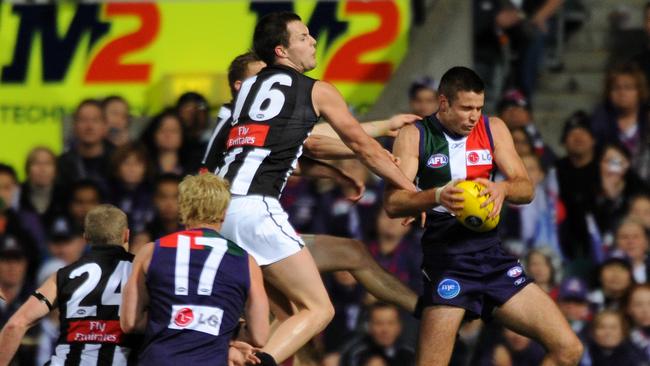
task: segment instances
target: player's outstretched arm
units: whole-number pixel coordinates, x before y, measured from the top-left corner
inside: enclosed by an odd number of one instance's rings
[[[458,188],[454,187],[452,183],[445,186],[426,190],[418,192],[414,192],[398,188],[391,185],[386,186],[384,194],[384,206],[388,215],[394,217],[416,216],[421,212],[441,204],[453,211],[462,210],[462,196],[458,197],[457,194],[463,192]],[[414,180],[417,173],[419,162],[419,142],[420,136],[417,127],[410,125],[401,129],[395,141],[393,148],[393,154],[400,161],[399,168],[408,179]]]
[[[365,190],[365,186],[364,182],[356,180],[335,166],[305,156],[301,156],[298,162],[298,169],[294,170],[294,174],[312,178],[325,178],[334,180],[337,184],[343,188],[345,192],[353,192],[352,194],[347,196],[348,199],[354,202],[358,201],[362,197]],[[349,188],[349,190],[344,189]]]
[[[146,275],[152,256],[154,247],[153,243],[146,243],[138,252],[134,260],[132,272],[122,294],[122,304],[120,310],[120,326],[125,333],[144,332],[147,323],[148,317],[145,310],[149,302],[148,291],[146,285]]]
[[[355,153],[347,146],[341,140],[338,136],[334,137],[312,133],[307,139],[304,144],[305,149],[304,154],[315,159],[337,160],[340,159],[351,159],[356,158]]]
[[[517,204],[525,204],[531,202],[534,197],[534,188],[522,161],[515,149],[512,137],[506,125],[501,119],[494,117],[490,117],[490,128],[492,133],[494,144],[494,160],[500,171],[507,178],[503,181],[497,182],[493,182],[486,179],[477,179],[476,181],[488,187],[481,192],[480,195],[489,195],[489,197],[482,205],[483,208],[494,201],[494,207],[489,217],[495,217],[501,210],[504,200]]]
[[[331,85],[325,82],[317,81],[312,91],[312,98],[316,112],[324,116],[330,123],[345,144],[356,154],[358,158],[375,173],[383,178],[389,183],[403,189],[415,191],[415,187],[411,181],[404,176],[397,166],[383,150],[380,144],[364,132],[356,119],[352,116],[339,92]]]
[[[405,126],[413,123],[421,119],[419,116],[412,114],[397,114],[388,119],[376,121],[364,122],[360,124],[364,131],[370,136],[374,138],[385,136],[396,136],[400,129]],[[336,132],[328,123],[321,123],[314,126],[312,133],[315,134],[322,135],[339,139]]]
[[[0,333],[0,365],[4,366],[9,364],[16,352],[26,331],[38,321],[49,313],[50,309],[44,300],[39,300],[34,296],[30,296],[28,300],[21,306],[5,325]],[[46,281],[37,291],[51,304],[55,304],[56,298],[56,273],[49,277]]]
[[[250,283],[249,295],[246,304],[245,312],[247,335],[251,344],[256,347],[263,347],[266,343],[268,339],[270,330],[269,323],[269,305],[267,296],[265,291],[261,269],[253,257],[249,255],[249,261]]]

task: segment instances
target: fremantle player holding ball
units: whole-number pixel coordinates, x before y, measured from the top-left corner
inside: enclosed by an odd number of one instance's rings
[[[415,124],[404,127],[395,141],[393,154],[401,160],[400,167],[407,178],[415,180],[422,191],[411,192],[394,187],[387,187],[385,201],[386,211],[392,216],[414,216],[423,211],[427,212],[426,230],[422,238],[424,284],[424,293],[418,304],[423,309],[417,360],[417,365],[446,365],[449,361],[458,329],[464,317],[480,317],[487,321],[494,318],[510,329],[539,341],[548,351],[544,364],[575,365],[581,357],[582,345],[550,297],[527,278],[518,260],[502,249],[497,231],[498,215],[505,199],[512,203],[529,203],[533,197],[533,187],[521,160],[515,151],[510,133],[501,119],[480,114],[484,103],[484,84],[476,72],[464,67],[453,67],[442,76],[439,88],[439,111]],[[493,172],[497,169],[507,178],[499,182],[492,181]],[[481,210],[490,210],[486,217]]]

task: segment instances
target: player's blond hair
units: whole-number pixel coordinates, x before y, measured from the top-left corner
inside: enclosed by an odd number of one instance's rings
[[[118,208],[109,204],[101,204],[88,212],[84,221],[84,236],[90,245],[122,245],[124,242],[124,233],[128,228],[128,223],[126,214]]]
[[[194,226],[198,224],[217,224],[222,222],[231,197],[228,183],[220,177],[210,173],[205,173],[198,175],[189,175],[185,177],[179,185],[179,207],[181,222],[187,226]]]

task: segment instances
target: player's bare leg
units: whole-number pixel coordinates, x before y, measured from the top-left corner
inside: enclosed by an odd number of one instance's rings
[[[264,347],[263,351],[273,356],[277,363],[282,362],[294,354],[315,335],[324,329],[331,320],[334,314],[334,310],[324,286],[314,260],[308,250],[303,249],[297,253],[280,261],[267,266],[263,268],[264,278],[290,301],[295,306],[297,311],[285,320],[281,322]]]
[[[422,314],[416,359],[416,365],[423,366],[448,365],[450,360],[457,333],[466,310],[462,308],[440,305],[425,307]]]
[[[577,365],[583,352],[583,346],[551,298],[535,284],[529,284],[495,311],[495,317],[508,328],[516,332],[534,339],[542,344],[548,352],[542,365]]]
[[[349,271],[362,286],[371,294],[381,300],[397,305],[411,313],[415,311],[417,300],[417,295],[401,282],[384,269],[374,260],[364,244],[357,240],[326,235],[300,235],[313,257],[320,272],[329,272],[343,270]]]

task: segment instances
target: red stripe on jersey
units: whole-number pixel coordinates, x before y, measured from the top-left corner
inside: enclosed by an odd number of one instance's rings
[[[245,146],[256,146],[260,147],[264,146],[270,127],[270,125],[254,124],[247,124],[239,126],[233,126],[230,131],[227,142],[226,148]]]
[[[484,116],[482,115],[479,121],[468,137],[466,145],[466,180],[472,180],[478,178],[484,178],[489,179],[493,166],[493,153],[485,122]]]
[[[190,237],[190,249],[198,249],[203,250],[205,245],[200,245],[196,244],[194,238],[197,237],[202,236],[203,232],[200,230],[187,230],[184,231],[168,235],[159,239],[159,243],[160,247],[172,248],[176,248],[178,243],[178,236],[181,235]]]
[[[102,343],[108,343],[117,344],[121,343],[124,334],[121,329],[119,320],[82,320],[69,323],[66,340],[69,342]]]

